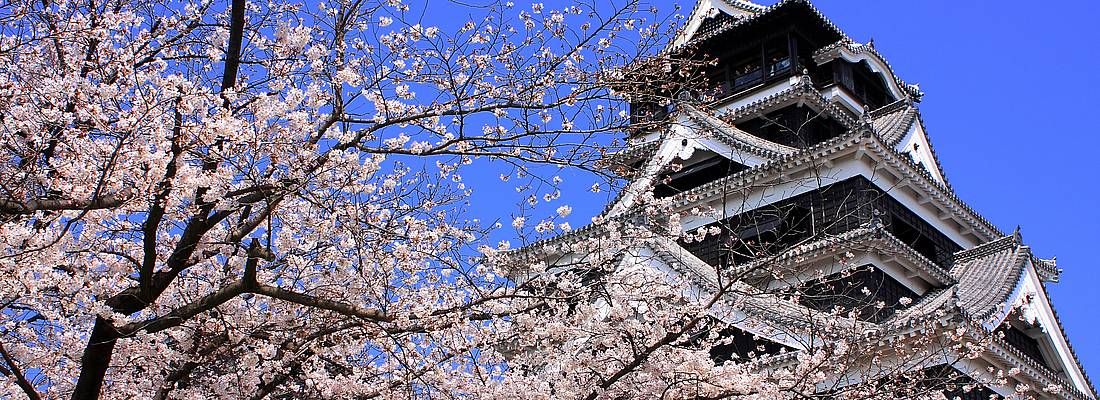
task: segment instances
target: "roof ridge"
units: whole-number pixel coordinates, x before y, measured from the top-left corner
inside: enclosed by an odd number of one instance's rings
[[[606,154],[602,156],[602,161],[608,165],[613,165],[619,163],[625,163],[626,161],[641,158],[648,158],[654,154],[659,146],[660,140],[653,140],[640,143],[632,144],[628,144],[625,149],[615,152]]]
[[[918,112],[917,108],[910,103],[899,101],[885,107],[890,107],[894,104],[901,104],[894,109],[881,112],[877,116],[869,114],[872,119],[872,124],[879,135],[890,145],[895,146],[903,139],[916,121]]]
[[[953,255],[953,261],[957,264],[986,256],[1020,244],[1015,235],[1008,235],[1001,238],[990,241],[976,246],[969,249],[960,250]]]
[[[881,323],[889,329],[896,329],[913,326],[921,322],[944,317],[944,315],[933,311],[938,310],[948,311],[957,307],[957,285],[953,284],[942,288],[931,288],[917,299],[909,306],[897,312]]]
[[[819,143],[795,153],[781,157],[755,167],[709,182],[698,187],[678,194],[673,197],[682,202],[720,187],[726,187],[731,181],[740,180],[751,180],[750,176],[782,169],[785,164],[799,157],[810,155],[841,144],[845,142],[858,142],[863,135],[863,132],[855,132],[845,135],[841,135]]]
[[[572,244],[582,240],[594,238],[606,235],[609,231],[608,226],[608,222],[613,222],[626,223],[630,222],[630,216],[624,215],[605,217],[603,223],[590,223],[578,229],[559,235],[538,240],[519,248],[507,250],[501,253],[510,262],[533,261],[533,257],[539,257],[546,254],[549,246],[564,244]]]
[[[878,118],[906,108],[906,106],[911,106],[911,100],[906,98],[902,98],[873,110],[868,113],[871,118]]]
[[[945,170],[943,168],[935,149],[936,149],[931,136],[923,120],[923,115],[918,111],[915,115],[916,123],[918,123],[923,133],[928,145],[928,149],[932,156],[932,159],[935,161],[936,167],[942,178],[943,184],[948,190],[953,191],[952,187]]]
[[[1057,266],[1057,261],[1056,257],[1049,259],[1040,258],[1032,254],[1032,262],[1043,281],[1048,282],[1058,282],[1062,271]]]
[[[732,7],[745,11],[753,13],[758,13],[763,11],[767,9],[767,7],[750,1],[744,0],[721,0],[726,4]]]
[[[945,175],[942,182],[936,180],[926,168],[922,168],[915,163],[910,157],[904,157],[902,153],[893,146],[889,146],[881,137],[877,136],[881,144],[887,144],[881,147],[892,154],[894,159],[906,165],[916,174],[925,178],[929,185],[935,188],[942,190],[944,195],[950,200],[956,202],[960,208],[974,217],[980,225],[984,225],[994,236],[999,235],[1004,235],[1003,232],[959,197],[954,191],[947,180]],[[928,139],[931,148],[931,140],[926,134],[926,139]],[[935,151],[933,146],[932,149],[933,156],[935,159]],[[937,165],[940,163],[936,157]],[[917,113],[918,119],[920,114]]]

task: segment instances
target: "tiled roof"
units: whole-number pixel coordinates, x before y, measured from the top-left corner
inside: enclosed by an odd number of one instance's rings
[[[733,148],[751,153],[768,159],[772,159],[787,155],[794,154],[798,149],[759,138],[735,127],[722,120],[688,105],[681,107],[689,119],[703,127],[707,127],[714,138]]]
[[[720,0],[725,4],[732,7],[745,11],[755,13],[761,12],[767,9],[767,7],[750,1],[742,0]]]
[[[599,214],[600,217],[607,217],[610,212],[625,198],[627,194],[638,180],[646,177],[644,175],[652,174],[653,172],[646,172],[651,163],[658,162],[653,158],[661,148],[662,144],[667,140],[667,130],[657,139],[640,145],[633,150],[627,150],[635,153],[629,156],[624,155],[624,157],[632,157],[636,156],[644,160],[643,165],[639,169],[640,175],[633,176],[628,184],[621,188],[612,200],[608,202]]]
[[[687,44],[693,44],[701,42],[714,37],[738,27],[745,26],[785,8],[796,5],[802,5],[808,8],[819,21],[825,29],[830,30],[842,37],[847,37],[844,33],[807,0],[781,0],[775,4],[762,9],[758,9],[751,16],[739,18],[722,13],[710,18],[694,35]],[[688,45],[668,49],[669,52],[677,52]]]
[[[512,271],[519,271],[526,268],[526,264],[542,261],[545,257],[566,252],[572,246],[586,241],[605,237],[608,233],[607,224],[590,224],[582,228],[550,238],[540,240],[520,248],[507,251],[501,255],[504,266]]]
[[[1037,258],[1031,251],[1030,247],[1022,244],[1022,239],[1018,231],[1011,235],[956,253],[952,273],[958,281],[957,295],[959,307],[976,323],[984,323],[994,317],[1002,317],[995,313],[1000,310],[1004,310],[1019,286],[1028,261],[1032,264],[1043,280],[1056,279],[1057,275],[1049,276],[1054,268],[1051,261]],[[1013,347],[1000,343],[1000,352],[1013,354],[1016,364],[1032,364],[1029,358],[1022,355]],[[1059,382],[1072,391],[1072,386],[1046,369],[1035,367],[1042,377]],[[1051,310],[1061,335],[1069,343],[1068,337],[1052,305]],[[1069,345],[1070,355],[1079,368],[1084,371],[1073,347]],[[1096,390],[1085,373],[1085,380],[1094,394]],[[1089,398],[1081,393],[1076,393],[1078,398]]]
[[[1006,307],[1007,302],[1019,285],[1021,277],[1031,256],[1029,248],[1018,243],[1016,235],[1011,235],[956,253],[955,264],[952,269],[952,274],[958,281],[958,290],[959,306],[972,318],[978,322],[985,323]]]
[[[870,115],[874,129],[883,139],[887,143],[895,146],[901,141],[917,119],[918,111],[907,99],[902,99],[871,112]]]
[[[649,158],[656,152],[660,144],[660,139],[647,142],[629,145],[621,151],[608,154],[603,157],[602,163],[607,166],[626,165],[636,160]]]
[[[988,321],[1011,300],[1018,287],[1028,261],[1043,263],[1047,261],[1036,258],[1017,233],[956,253],[950,275],[941,277],[948,286],[931,290],[913,304],[880,324],[849,320],[838,320],[829,314],[818,312],[768,293],[763,293],[746,283],[737,282],[726,288],[731,296],[727,302],[766,326],[804,327],[821,322],[823,318],[832,318],[829,323],[849,324],[851,328],[860,332],[874,332],[888,336],[912,327],[923,326],[924,322],[945,318],[958,312],[968,321],[979,325]],[[862,227],[837,236],[808,243],[791,249],[769,262],[784,263],[803,257],[813,257],[817,253],[838,252],[839,245],[863,243],[924,265],[926,272],[934,273],[940,269],[878,227]],[[670,238],[659,235],[645,235],[658,258],[704,288],[715,291],[720,281],[714,268],[699,259]],[[533,255],[544,256],[550,252],[565,250],[569,245],[590,239],[599,239],[608,233],[606,225],[595,224],[568,235],[537,243],[520,251],[515,261],[530,260]],[[1019,354],[1015,349],[1002,344],[989,349],[997,356],[1017,365],[1028,365],[1028,376],[1048,382],[1060,384],[1068,390],[1068,398],[1090,398],[1044,367]],[[1079,369],[1080,362],[1071,345],[1070,352]],[[645,226],[634,226],[645,231]]]
[[[1028,259],[1034,259],[1029,247],[1022,245],[1019,235],[1013,234],[955,254],[956,264],[948,280],[953,282],[946,287],[930,290],[910,307],[900,311],[880,325],[850,320],[838,321],[862,332],[875,332],[887,336],[905,326],[921,326],[923,322],[949,317],[954,310],[961,311],[971,322],[980,324],[1009,301],[1018,286]],[[731,290],[738,297],[737,305],[744,312],[769,323],[791,326],[807,326],[826,315],[775,296],[754,294],[756,289],[736,282]],[[714,269],[670,239],[659,238],[654,241],[657,255],[669,265],[691,275],[704,286],[715,288],[718,282]],[[1058,384],[1067,389],[1068,398],[1087,399],[1092,397],[1075,389],[1072,385],[1046,368],[1033,362],[1014,348],[997,339],[991,351],[1014,365],[1027,366],[1031,377]],[[771,261],[779,262],[807,255],[816,248],[836,253],[838,244],[876,238],[876,228],[860,228],[833,238],[808,244]],[[1071,346],[1070,351],[1074,361],[1080,369],[1080,362]],[[1086,379],[1091,391],[1096,392],[1086,374]],[[923,260],[933,268],[930,261]]]
[[[951,284],[956,281],[943,269],[888,232],[883,225],[861,227],[833,236],[828,236],[783,250],[773,257],[753,261],[737,266],[733,271],[734,276],[761,268],[765,264],[772,264],[778,266],[797,264],[800,260],[811,259],[816,257],[835,253],[840,249],[866,250],[882,254],[889,254],[908,261],[914,265],[920,271],[945,284]]]
[[[717,116],[718,117],[735,121],[755,117],[767,112],[772,111],[784,105],[800,101],[812,104],[826,115],[850,129],[857,127],[859,123],[853,115],[842,107],[825,99],[814,86],[808,75],[801,75],[791,79],[797,79],[791,87],[735,109],[726,111]]]
[[[914,124],[919,124],[928,143],[928,148],[935,163],[935,167],[943,179],[943,183],[946,188],[951,189],[950,184],[939,160],[930,136],[924,126],[921,114],[915,105],[909,99],[902,99],[869,112],[876,133],[887,143],[896,147]]]
[[[727,294],[726,299],[741,311],[774,327],[788,327],[792,326],[807,327],[817,323],[843,324],[859,331],[871,330],[874,324],[845,318],[838,319],[830,314],[814,310],[789,300],[781,298],[776,294],[764,292],[744,282],[738,281],[727,284],[723,289]],[[677,243],[665,237],[657,237],[652,241],[653,249],[657,256],[670,266],[684,273],[708,290],[717,290],[719,282],[717,274],[713,267],[701,260]]]
[[[741,20],[741,18],[725,13],[720,12],[715,15],[707,17],[704,19],[699,27],[695,32],[693,38],[706,37],[710,37],[719,33],[725,29]]]
[[[865,227],[788,249],[768,263],[794,263],[799,258],[835,252],[838,244],[872,244],[884,251],[898,251],[947,285],[928,291],[910,307],[900,310],[882,325],[905,324],[952,315],[967,316],[955,322],[980,324],[1000,319],[1018,289],[1029,261],[1042,281],[1057,281],[1059,272],[1055,261],[1037,258],[1017,234],[1005,235],[956,196],[948,183],[934,180],[929,172],[898,152],[896,146],[914,124],[924,124],[914,103],[923,95],[917,86],[906,84],[894,76],[899,86],[910,96],[868,113],[865,121],[859,121],[846,111],[824,99],[807,77],[802,77],[789,89],[731,111],[723,116],[731,120],[752,117],[794,101],[803,100],[817,105],[854,131],[803,150],[799,150],[766,141],[740,130],[719,118],[689,106],[679,107],[684,116],[702,127],[709,127],[714,138],[732,147],[757,154],[772,161],[677,195],[673,199],[682,206],[731,187],[744,187],[762,179],[770,179],[783,171],[858,146],[881,157],[882,163],[900,172],[899,177],[925,193],[941,208],[973,228],[976,237],[989,242],[955,253],[953,268],[946,272],[886,232]],[[814,53],[816,61],[831,59],[840,48],[873,55],[890,67],[872,46],[853,43],[805,0],[783,0],[769,8],[738,0],[717,0],[756,14],[745,17],[736,17],[721,13],[709,18],[692,41],[701,41],[746,24],[789,4],[804,4],[815,12],[828,28],[836,30],[843,39]],[[820,314],[784,299],[759,293],[751,286],[738,282],[733,290],[736,305],[750,315],[780,324],[804,326]],[[650,240],[658,258],[705,287],[716,289],[719,283],[717,272],[671,239],[655,234]],[[567,250],[584,241],[610,237],[607,224],[594,224],[568,234],[542,241],[510,253],[514,260],[530,261]],[[1095,389],[1085,374],[1092,395],[1083,394],[1044,367],[1034,363],[1011,346],[995,341],[991,353],[1016,365],[1030,365],[1029,375],[1044,381],[1062,383],[1070,392],[1067,396],[1074,398],[1095,398]],[[650,157],[659,147],[660,140],[630,147],[607,158],[617,160]],[[1071,345],[1068,350],[1079,369],[1080,362]],[[872,326],[853,320],[854,327]],[[1063,329],[1055,312],[1054,317],[1059,329]]]
[[[723,26],[727,19],[736,19],[731,15],[723,12],[713,7],[715,1],[720,1],[729,7],[734,8],[747,14],[756,14],[768,8],[750,1],[740,0],[697,0],[691,11],[688,14],[690,17],[689,21],[681,26],[675,36],[676,39],[669,42],[665,49],[665,53],[681,47],[674,47],[676,43],[681,43],[681,37],[687,34],[691,19],[698,18],[702,19],[701,23],[691,35],[696,36],[702,33],[711,31],[718,27]],[[691,40],[690,36],[689,38],[683,38],[683,41]],[[705,15],[712,12],[717,12],[712,15]]]
[[[659,258],[668,265],[675,268],[680,266],[680,272],[689,274],[697,282],[706,287],[713,289],[719,285],[719,278],[714,268],[700,260],[687,250],[671,239],[663,237],[658,237],[653,240],[653,249]]]
[[[955,299],[957,289],[957,285],[953,285],[948,287],[935,289],[930,290],[918,299],[909,307],[897,312],[887,320],[883,322],[884,326],[896,328],[904,326],[907,327],[915,326],[925,321],[944,317],[952,308],[956,306]]]
[[[813,59],[818,65],[826,63],[839,57],[842,50],[845,49],[855,54],[867,54],[879,60],[887,69],[886,73],[888,74],[908,97],[915,101],[919,102],[923,96],[923,94],[918,85],[904,83],[894,72],[888,61],[877,51],[871,43],[865,44],[856,43],[849,38],[844,38],[814,52]]]

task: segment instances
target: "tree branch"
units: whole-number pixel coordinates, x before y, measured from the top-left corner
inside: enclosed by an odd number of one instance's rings
[[[232,0],[231,11],[230,33],[228,47],[222,77],[221,88],[223,92],[227,89],[235,86],[241,57],[245,20],[245,0]],[[226,106],[228,109],[228,99],[225,99]]]
[[[307,295],[268,285],[258,285],[252,290],[255,293],[297,304],[332,311],[344,315],[356,317],[378,322],[391,322],[396,319],[392,316],[379,310],[365,308],[350,304],[338,302]]]
[[[143,225],[143,239],[144,255],[139,271],[140,289],[148,292],[152,287],[152,277],[156,261],[158,228],[165,212],[165,204],[172,189],[172,182],[177,172],[177,162],[183,150],[179,142],[182,129],[182,115],[179,109],[180,98],[178,96],[175,101],[173,135],[170,148],[171,157],[166,167],[164,176],[158,185],[159,190],[149,207],[146,220]]]
[[[40,400],[41,398],[31,382],[27,380],[24,374],[16,363],[13,357],[7,352],[2,343],[0,343],[0,355],[8,366],[8,370],[15,378],[17,385],[22,389],[29,399],[34,400]]]
[[[85,200],[69,199],[35,199],[24,201],[10,199],[0,199],[0,214],[21,215],[32,214],[38,211],[90,210],[96,210],[117,207],[124,203],[132,197],[132,191],[128,188],[116,194],[104,195]]]
[[[154,333],[177,326],[198,314],[208,311],[226,302],[236,296],[244,293],[244,281],[236,281],[214,292],[203,297],[196,301],[183,306],[169,313],[151,320],[127,324],[119,328],[120,337],[127,337],[142,329],[149,333]]]

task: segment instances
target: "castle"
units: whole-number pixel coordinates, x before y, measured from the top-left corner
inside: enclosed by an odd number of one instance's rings
[[[630,220],[644,200],[659,199],[685,215],[679,222],[688,239],[652,241],[653,267],[694,279],[702,292],[717,284],[716,272],[735,274],[749,285],[780,290],[797,280],[803,289],[795,306],[818,310],[848,309],[854,328],[887,330],[899,341],[967,327],[968,339],[982,344],[977,356],[914,364],[908,368],[951,370],[976,387],[947,393],[949,397],[972,399],[1014,395],[1023,384],[1027,395],[1039,398],[1096,399],[1096,392],[1072,350],[1045,289],[1060,278],[1054,259],[1039,259],[1016,232],[1005,234],[957,197],[939,163],[918,108],[923,94],[918,86],[901,80],[872,43],[856,43],[805,0],[784,0],[767,7],[741,0],[701,0],[666,53],[704,55],[714,58],[697,90],[669,95],[669,101],[638,99],[631,104],[631,119],[653,126],[633,133],[628,148],[608,157],[608,164],[630,171],[631,181],[600,218]],[[783,336],[782,324],[799,322],[790,305],[747,302],[733,328],[731,344],[712,350],[717,361],[753,352],[772,353],[805,348],[805,343]],[[568,243],[605,234],[606,227],[596,224],[517,251],[552,264],[572,257]],[[1014,372],[1000,379],[989,376],[993,370]],[[714,210],[709,213],[690,213],[692,209]]]

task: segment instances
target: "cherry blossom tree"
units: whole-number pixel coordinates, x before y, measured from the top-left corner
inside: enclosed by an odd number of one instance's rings
[[[394,0],[285,4],[238,1],[18,2],[3,6],[1,93],[3,143],[0,194],[5,354],[8,392],[78,398],[199,396],[262,397],[275,392],[330,397],[377,395],[399,390],[414,393],[451,392],[464,385],[491,381],[501,373],[476,353],[488,345],[483,333],[495,325],[497,293],[489,271],[471,268],[467,251],[491,229],[462,212],[467,192],[461,171],[485,160],[499,160],[521,170],[531,164],[588,167],[612,143],[595,136],[626,124],[612,86],[627,90],[675,80],[670,67],[651,55],[672,24],[636,2],[579,4],[563,9],[491,4],[446,27],[431,26],[424,11]],[[627,82],[629,71],[652,78],[652,82]]]
[[[615,133],[646,128],[647,121],[630,121],[623,99],[641,98],[663,102],[696,79],[697,60],[671,58],[660,51],[679,21],[637,0],[580,3],[563,8],[505,3],[439,9],[392,0],[284,3],[191,1],[44,1],[7,2],[0,13],[0,271],[2,397],[141,398],[398,398],[421,397],[517,398],[724,397],[813,397],[867,353],[852,350],[850,325],[810,316],[813,330],[837,345],[797,354],[797,367],[776,370],[745,362],[715,363],[709,349],[724,342],[713,312],[767,295],[744,288],[741,277],[719,269],[710,292],[692,297],[686,280],[674,280],[647,268],[618,268],[624,248],[684,239],[666,205],[649,197],[647,226],[611,219],[599,222],[613,237],[576,244],[593,255],[572,268],[552,269],[489,241],[501,224],[476,218],[468,209],[471,191],[463,176],[492,164],[536,205],[559,196],[560,178],[541,172],[569,168],[601,175],[615,169],[600,161],[620,144]],[[546,217],[529,208],[501,212],[516,230],[545,236],[573,230],[564,220],[573,208],[558,204]]]

